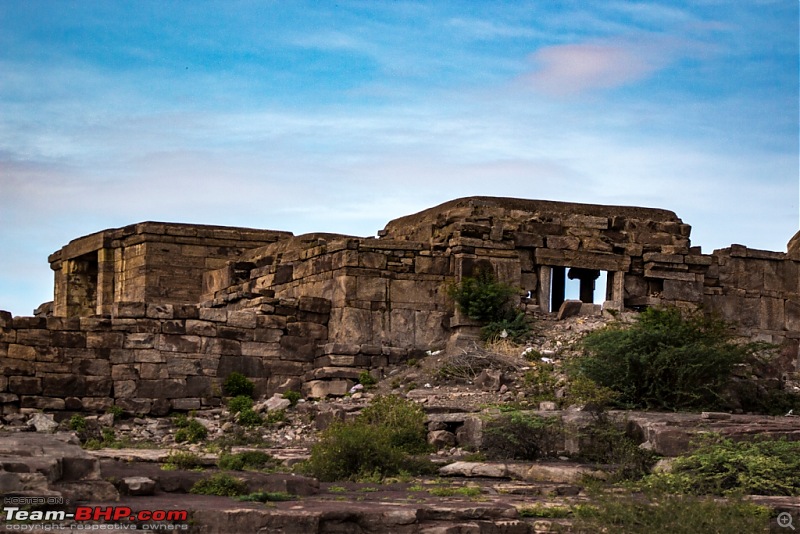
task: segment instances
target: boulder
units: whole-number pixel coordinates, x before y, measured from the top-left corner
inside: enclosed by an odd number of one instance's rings
[[[51,414],[39,413],[35,413],[26,424],[30,427],[33,427],[37,432],[54,433],[58,427],[58,423],[54,422],[54,416]]]

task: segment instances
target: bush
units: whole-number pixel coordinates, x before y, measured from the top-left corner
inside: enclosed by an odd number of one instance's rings
[[[245,410],[252,409],[253,405],[253,399],[249,396],[244,395],[240,395],[230,399],[228,402],[228,407],[229,411],[233,414],[241,412]]]
[[[205,439],[208,434],[208,430],[198,421],[193,418],[189,419],[183,418],[184,419],[179,418],[174,418],[179,429],[175,434],[175,441],[179,443],[185,442],[192,443],[197,443]]]
[[[267,502],[275,502],[295,500],[296,496],[286,492],[270,492],[261,491],[237,497],[237,500],[242,501],[250,501],[266,503]]]
[[[766,507],[738,500],[722,502],[709,498],[700,498],[689,496],[661,495],[653,496],[624,496],[616,494],[600,496],[596,504],[572,506],[574,519],[570,532],[580,533],[612,532],[616,534],[714,534],[731,532],[744,533],[769,533],[770,510]]]
[[[364,371],[359,374],[358,382],[366,388],[370,388],[376,384],[376,381],[368,371]]]
[[[616,404],[626,408],[677,410],[684,409],[724,409],[726,404],[723,394],[728,386],[734,365],[745,361],[753,350],[752,346],[735,344],[725,323],[698,313],[684,316],[680,310],[673,308],[657,309],[651,308],[640,314],[635,323],[628,328],[613,325],[589,334],[584,338],[583,345],[588,355],[578,362],[578,372],[600,385],[620,393]]]
[[[650,475],[643,482],[646,487],[670,492],[703,495],[707,494],[714,495],[749,494],[781,496],[800,496],[800,478],[796,477],[800,470],[800,442],[791,442],[783,440],[764,440],[736,442],[714,435],[703,438],[699,448],[690,454],[679,457],[674,461],[670,472]]]
[[[447,289],[448,293],[455,301],[462,313],[474,320],[488,322],[506,320],[513,320],[516,315],[512,298],[519,293],[517,289],[507,284],[497,281],[493,272],[489,269],[478,270],[476,277],[464,277],[460,284],[450,285]]]
[[[408,455],[429,450],[424,423],[425,415],[418,405],[395,396],[377,397],[353,422],[333,424],[320,435],[320,439],[312,448],[310,458],[300,467],[303,471],[323,481],[378,479],[406,472],[428,472],[430,462],[415,459]]]
[[[406,453],[413,454],[427,452],[431,449],[427,442],[427,430],[425,425],[426,415],[419,404],[394,395],[377,396],[371,404],[362,410],[359,419],[369,425],[377,427],[388,436],[390,444]]]
[[[369,424],[362,420],[349,423],[335,423],[322,433],[319,440],[311,449],[311,455],[303,467],[306,472],[324,482],[343,480],[356,480],[377,475],[383,477],[398,474],[403,469],[405,456],[399,448],[393,447],[387,434],[378,427]]]
[[[248,427],[253,427],[262,425],[265,422],[262,416],[249,407],[238,412],[237,421],[240,425]]]
[[[200,480],[194,484],[190,490],[190,493],[208,495],[227,496],[232,497],[247,494],[247,484],[241,480],[225,473],[217,473],[209,478]]]
[[[485,326],[481,328],[481,340],[489,342],[494,342],[504,337],[515,342],[519,342],[525,339],[530,332],[530,326],[528,323],[527,318],[524,312],[520,312],[515,315],[512,320],[507,318],[490,322]]]
[[[84,432],[87,428],[87,422],[84,416],[79,414],[75,414],[70,418],[69,425],[70,430],[78,432]]]
[[[545,418],[519,411],[514,411],[500,416],[487,422],[484,426],[481,450],[492,460],[506,460],[510,459],[525,460],[534,460],[544,457],[554,455],[563,438],[563,428],[559,419],[555,417]]]
[[[241,471],[247,469],[259,470],[275,466],[277,464],[277,460],[269,454],[261,451],[247,451],[234,454],[228,453],[223,453],[218,460],[218,466],[220,469]]]
[[[246,378],[243,374],[237,372],[233,372],[228,375],[223,384],[223,390],[227,396],[233,397],[242,396],[246,396],[252,398],[255,386],[253,382]]]
[[[203,464],[202,458],[196,454],[191,452],[171,451],[167,457],[163,467],[166,470],[172,470],[176,469],[189,470],[202,468]]]
[[[656,461],[656,456],[652,451],[640,448],[638,443],[629,437],[623,429],[627,422],[617,423],[609,418],[607,414],[603,412],[593,413],[593,423],[579,431],[578,439],[581,444],[578,460],[604,465],[610,476],[608,481],[615,482],[640,479],[649,473],[650,469]]]
[[[300,399],[302,399],[302,395],[300,392],[293,390],[289,390],[283,393],[283,398],[284,398],[290,401],[290,406],[293,407],[297,405]]]

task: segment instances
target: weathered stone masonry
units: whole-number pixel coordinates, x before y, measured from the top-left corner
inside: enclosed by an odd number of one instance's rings
[[[343,395],[362,371],[376,371],[473,334],[475,325],[460,315],[446,295],[446,286],[482,268],[492,269],[499,278],[521,288],[521,303],[538,312],[555,312],[563,304],[566,279],[580,279],[582,300],[591,302],[595,278],[606,276],[605,307],[615,309],[670,305],[714,311],[736,324],[742,336],[783,344],[787,369],[797,365],[800,329],[800,232],[791,240],[786,253],[754,250],[738,245],[706,255],[690,244],[690,227],[668,210],[484,197],[459,199],[391,222],[374,239],[323,233],[295,236],[286,232],[158,223],[142,223],[77,239],[50,257],[56,280],[53,318],[0,318],[0,398],[6,411],[26,407],[102,410],[113,402],[130,411],[156,413],[218,404],[221,379],[236,370],[253,378],[263,394],[301,385],[307,396]]]

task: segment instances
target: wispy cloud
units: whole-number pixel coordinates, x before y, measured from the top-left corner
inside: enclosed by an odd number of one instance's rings
[[[669,59],[651,47],[643,47],[628,43],[587,43],[550,46],[539,49],[530,58],[534,70],[520,77],[523,83],[536,90],[552,96],[571,96],[599,89],[609,89],[619,87],[645,78],[666,65]]]

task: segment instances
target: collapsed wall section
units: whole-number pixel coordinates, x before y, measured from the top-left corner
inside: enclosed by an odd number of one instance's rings
[[[22,408],[101,411],[115,404],[130,413],[163,415],[173,410],[190,410],[220,404],[223,380],[232,372],[240,372],[255,382],[257,394],[270,394],[289,387],[299,390],[300,380],[313,367],[319,344],[326,341],[330,302],[320,298],[278,299],[263,297],[251,309],[229,311],[188,305],[177,306],[136,303],[116,303],[111,318],[67,318],[11,317],[8,312],[0,312],[0,403],[3,413],[12,413]]]

